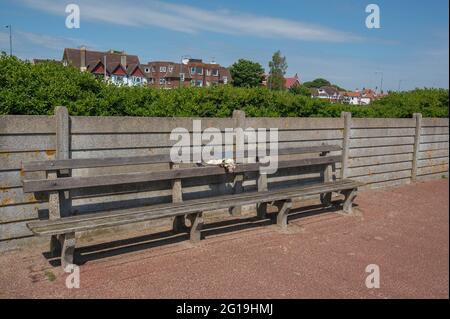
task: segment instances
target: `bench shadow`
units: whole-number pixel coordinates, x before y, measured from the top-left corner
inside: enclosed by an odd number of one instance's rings
[[[134,252],[142,251],[152,248],[189,241],[189,234],[186,232],[180,233],[176,233],[172,231],[165,231],[157,233],[103,243],[80,247],[75,249],[74,261],[78,265],[82,265],[92,261]],[[273,225],[276,219],[276,210],[269,212],[266,219],[261,219],[256,216],[243,217],[209,223],[204,225],[201,234],[203,239],[212,236],[246,230],[263,226]],[[322,214],[334,213],[342,210],[342,201],[337,200],[333,202],[333,206],[325,207],[319,204],[307,206],[293,209],[288,216],[288,221],[291,221]],[[51,256],[50,252],[44,252],[43,255],[48,261],[51,266],[56,267],[61,265],[59,257]],[[353,207],[358,207],[355,203]]]

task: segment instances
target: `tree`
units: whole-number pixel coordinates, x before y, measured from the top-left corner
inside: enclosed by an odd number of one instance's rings
[[[285,80],[284,76],[286,72],[288,65],[287,67],[286,57],[282,56],[279,50],[273,54],[272,59],[269,63],[269,70],[270,68],[268,82],[269,89],[276,90],[284,90],[285,86]]]
[[[302,84],[306,87],[311,88],[319,88],[325,86],[331,86],[331,83],[327,80],[322,78],[318,78],[312,81],[305,82]]]
[[[290,88],[289,87],[289,92],[293,94],[298,95],[309,97],[311,97],[312,91],[311,93],[311,89],[303,85],[296,85]]]
[[[264,75],[264,69],[259,63],[244,59],[240,59],[232,65],[229,69],[233,80],[233,86],[240,87],[256,87],[261,85]]]
[[[335,88],[340,91],[347,91],[346,89],[342,88],[335,84],[333,84],[329,81],[325,79],[321,78],[317,78],[316,80],[304,82],[303,85],[304,86],[308,88],[320,88],[326,86],[330,86]]]

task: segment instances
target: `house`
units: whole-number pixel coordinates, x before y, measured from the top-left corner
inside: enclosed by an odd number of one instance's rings
[[[361,93],[358,91],[354,92],[344,92],[343,95],[343,102],[352,105],[360,105],[361,103]]]
[[[311,91],[311,97],[314,98],[325,99],[333,103],[337,103],[338,102],[342,99],[342,95],[340,91],[335,87],[331,86],[322,86],[324,87],[316,88],[312,88]]]
[[[301,85],[297,72],[293,77],[289,77],[285,78],[285,83],[284,85],[285,89],[289,89],[297,85]],[[269,85],[269,79],[270,75],[268,74],[264,74],[263,77],[261,84],[261,86],[266,87],[270,86]]]
[[[131,86],[142,85],[146,85],[147,79],[141,67],[138,56],[127,54],[122,51],[116,51],[112,50],[104,52],[88,50],[85,46],[78,49],[66,48],[63,54],[62,63],[66,66],[71,65],[83,72],[89,72],[97,77],[105,79],[116,85],[126,85]]]
[[[357,90],[354,92],[345,92],[343,95],[344,98],[342,102],[347,103],[353,105],[368,105],[373,101],[381,97],[381,96],[377,94],[374,90],[365,88],[361,91]]]
[[[289,77],[285,78],[285,89],[289,89],[293,87],[301,84],[298,76],[297,73],[293,76],[295,77]]]
[[[231,75],[228,69],[214,62],[208,63],[203,62],[201,59],[184,59],[178,63],[167,61],[152,61],[141,66],[147,79],[147,82],[150,87],[170,89],[182,87],[196,86],[197,87],[207,87],[215,85],[226,84],[231,83]]]

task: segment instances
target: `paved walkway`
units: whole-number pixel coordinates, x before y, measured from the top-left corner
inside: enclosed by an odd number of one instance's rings
[[[81,288],[68,290],[65,286],[66,276],[59,267],[52,267],[39,251],[8,252],[0,255],[0,297],[108,297],[159,298],[389,298],[449,298],[449,185],[447,179],[396,188],[363,192],[357,199],[358,211],[351,217],[332,212],[291,216],[288,233],[281,233],[273,225],[253,227],[254,223],[243,218],[238,225],[227,225],[206,231],[207,238],[195,247],[178,236],[160,238],[149,236],[138,239],[128,247],[119,249],[106,246],[97,246],[80,250],[84,264],[81,268]],[[370,264],[377,264],[380,270],[380,289],[369,289],[365,286],[366,268]]]

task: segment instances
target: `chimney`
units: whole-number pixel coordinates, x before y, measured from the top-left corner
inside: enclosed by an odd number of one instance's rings
[[[84,46],[83,45],[80,49],[80,69],[81,71],[85,71],[86,69],[86,52],[87,48]]]
[[[126,70],[127,66],[127,57],[126,55],[122,55],[121,58],[121,64]]]

